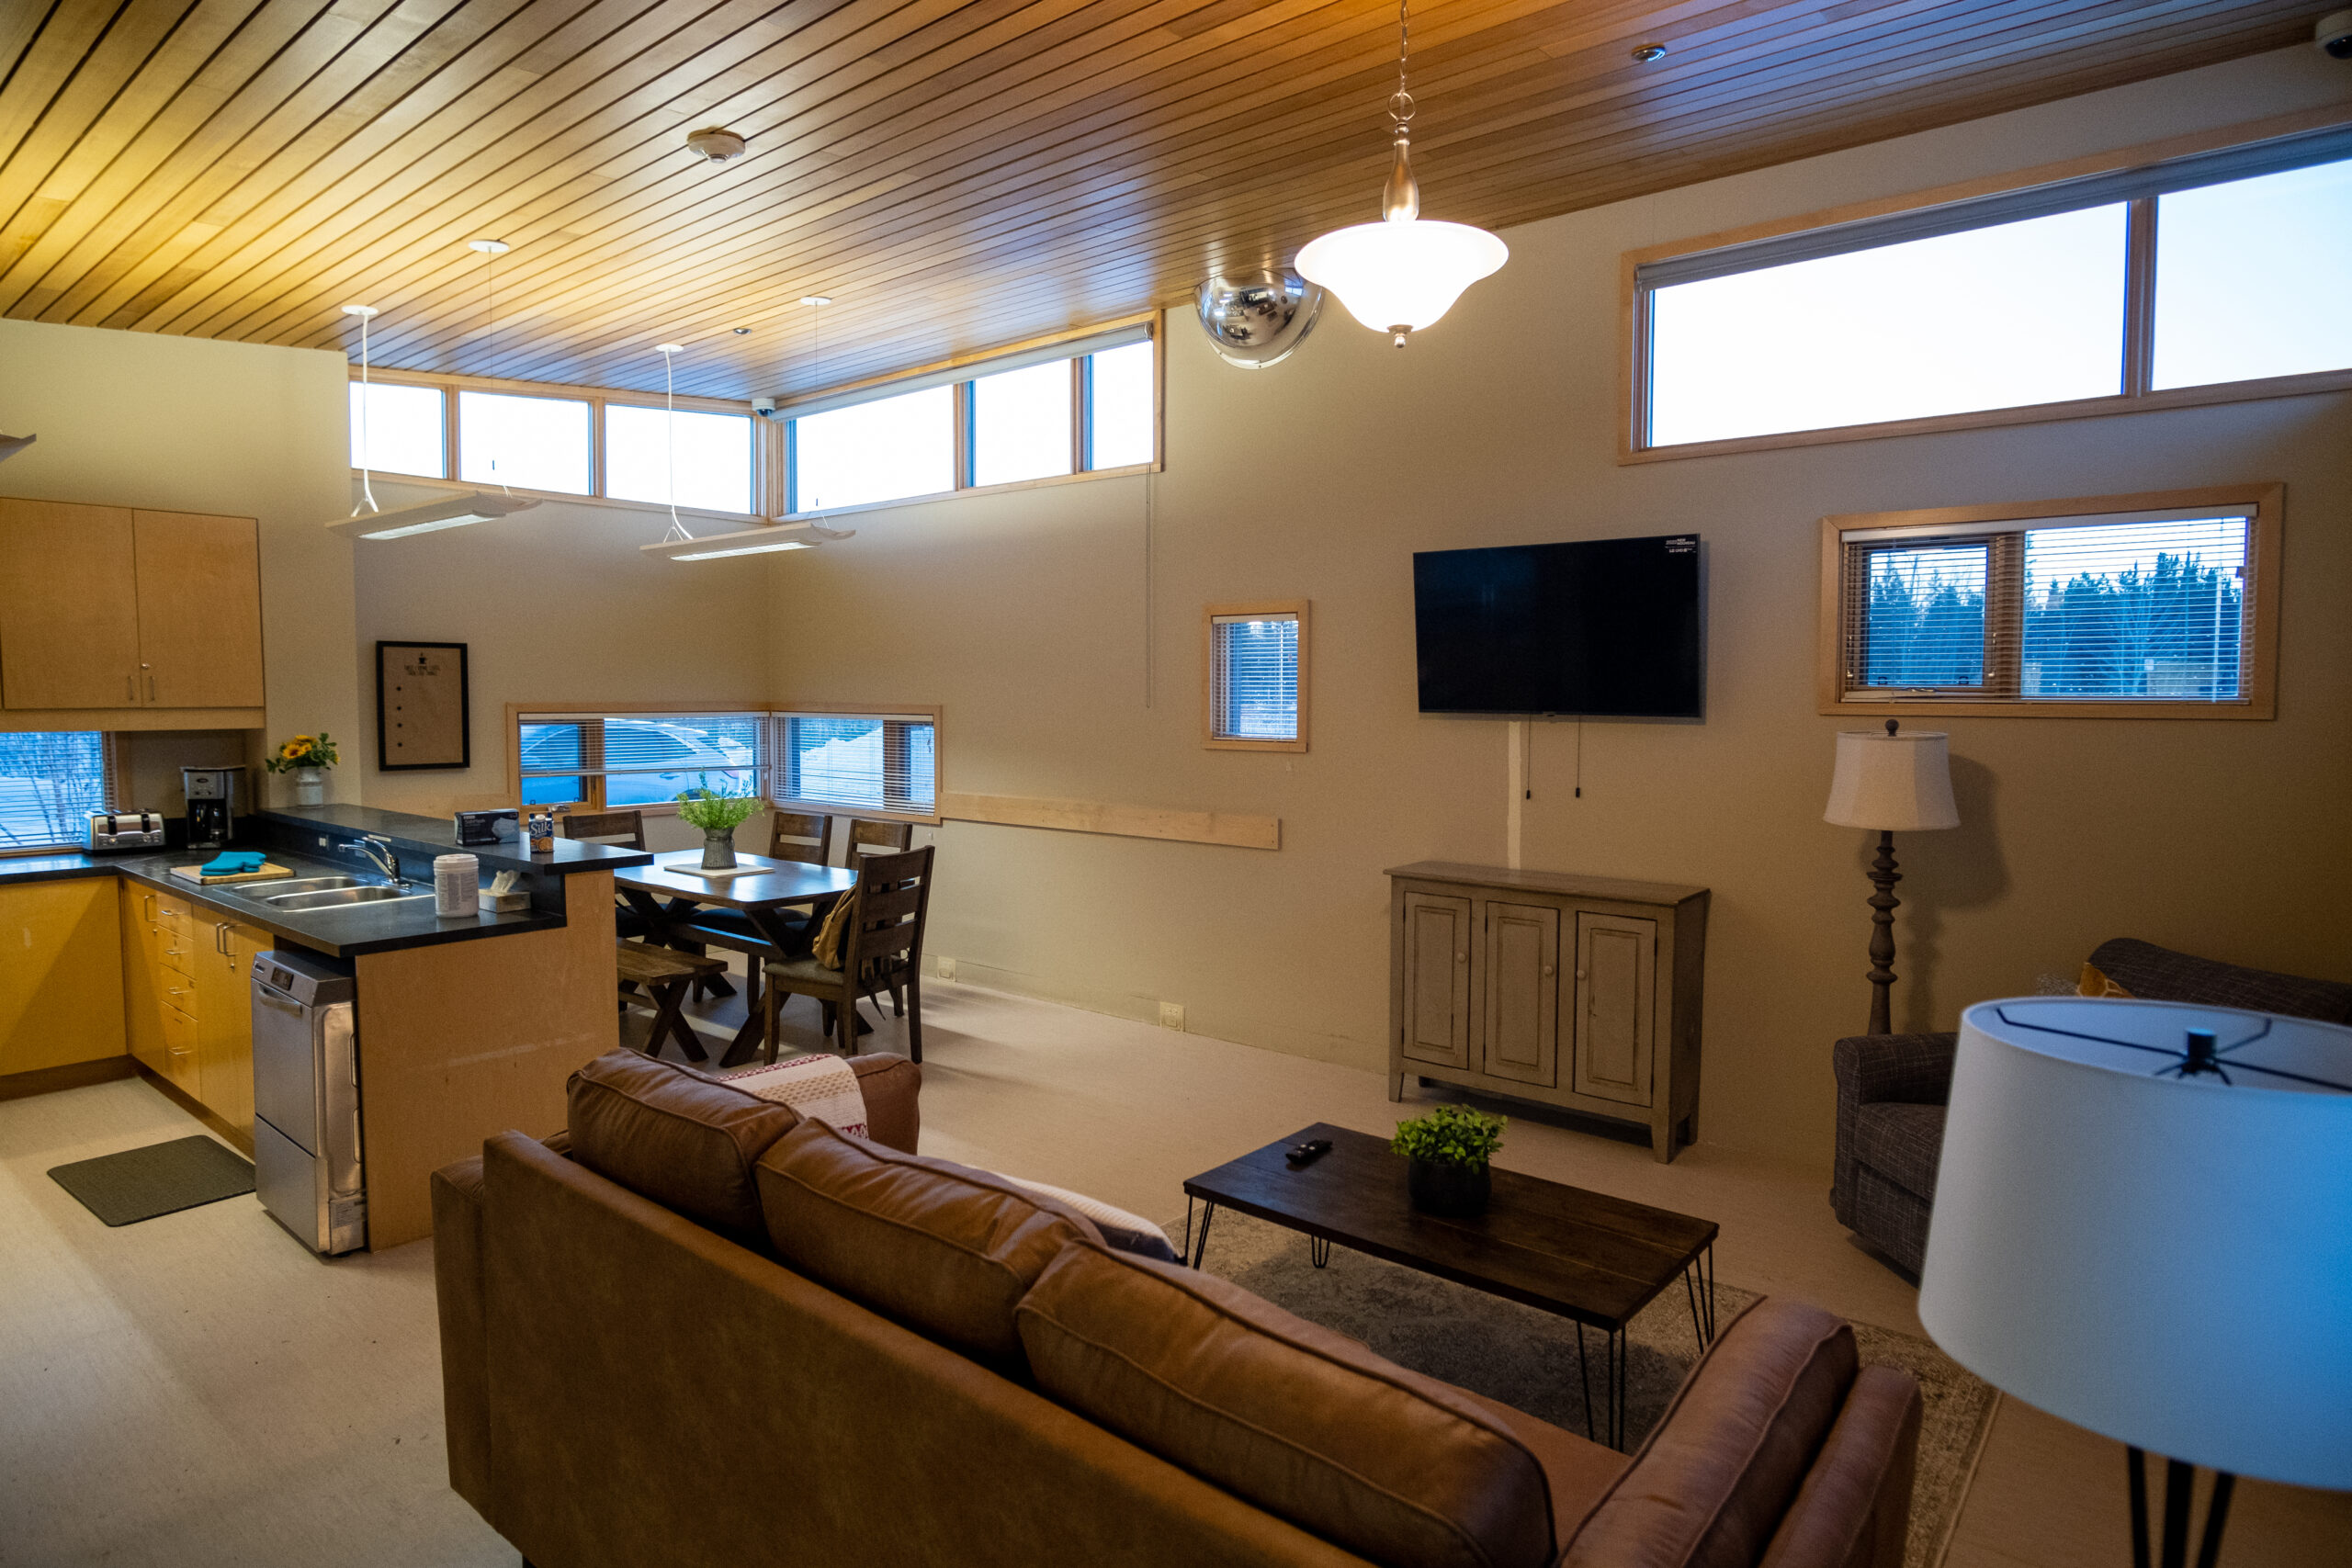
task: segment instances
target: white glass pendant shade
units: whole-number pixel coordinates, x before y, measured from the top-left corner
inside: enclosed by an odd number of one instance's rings
[[[1362,324],[1374,330],[1399,333],[1420,330],[1439,321],[1469,286],[1498,270],[1509,257],[1508,248],[1498,236],[1469,225],[1416,219],[1394,219],[1349,227],[1317,237],[1299,252],[1295,265],[1300,275],[1329,290]]]

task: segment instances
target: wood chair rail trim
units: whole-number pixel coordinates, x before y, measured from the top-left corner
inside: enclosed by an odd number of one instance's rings
[[[972,794],[942,794],[942,815],[945,819],[1262,850],[1281,849],[1281,822],[1279,817],[1056,799]]]

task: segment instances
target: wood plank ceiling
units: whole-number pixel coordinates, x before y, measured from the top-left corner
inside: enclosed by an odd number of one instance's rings
[[[344,301],[377,304],[376,362],[415,369],[658,389],[657,341],[680,340],[679,390],[732,397],[810,390],[1182,299],[1211,270],[1284,260],[1319,231],[1372,218],[1385,166],[1385,101],[1393,85],[1396,12],[1387,0],[9,0],[0,22],[0,310],[15,318],[357,351]],[[1413,17],[1418,161],[1427,215],[1499,227],[2305,40],[2318,0],[1425,0]],[[685,148],[687,131],[716,123],[749,138],[748,156],[711,166]],[[506,240],[493,279],[468,240]],[[1645,66],[1630,51],[1654,40],[1671,53]],[[834,296],[819,326],[800,297]]]

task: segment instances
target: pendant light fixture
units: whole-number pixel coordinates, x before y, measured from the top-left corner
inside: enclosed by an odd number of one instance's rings
[[[341,312],[359,319],[362,335],[362,397],[359,402],[359,443],[363,483],[362,499],[348,518],[328,522],[327,530],[349,537],[371,540],[391,539],[488,521],[537,505],[536,501],[479,491],[444,501],[382,512],[372,494],[372,450],[369,438],[371,370],[368,335],[370,323],[379,309],[365,304],[345,304]]]
[[[1363,326],[1392,333],[1396,347],[1403,347],[1409,333],[1438,321],[1467,286],[1497,271],[1509,257],[1508,248],[1498,236],[1469,225],[1420,220],[1418,188],[1409,162],[1409,132],[1415,104],[1407,85],[1409,48],[1408,0],[1399,0],[1398,87],[1390,99],[1394,159],[1383,197],[1382,221],[1340,229],[1316,238],[1298,253],[1295,266],[1304,277],[1329,289]]]
[[[656,351],[663,355],[665,367],[665,428],[670,527],[660,541],[640,547],[641,552],[675,561],[694,561],[814,547],[819,543],[853,537],[854,531],[831,530],[808,524],[768,525],[696,538],[684,525],[675,505],[674,355],[684,351],[684,344],[667,343],[656,344]]]

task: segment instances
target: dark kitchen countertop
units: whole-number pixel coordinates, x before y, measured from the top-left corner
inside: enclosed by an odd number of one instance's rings
[[[454,821],[448,817],[424,817],[350,804],[264,809],[248,814],[246,820],[259,819],[273,824],[282,843],[285,830],[314,829],[340,839],[372,834],[390,839],[400,847],[425,856],[461,852],[477,855],[486,880],[496,870],[510,869],[560,876],[650,863],[653,857],[646,852],[558,838],[551,854],[534,856],[524,847],[464,845],[458,843]]]
[[[21,883],[117,875],[141,886],[167,891],[318,952],[344,957],[558,928],[567,923],[563,912],[536,908],[504,914],[483,912],[444,919],[435,915],[429,875],[421,884],[412,874],[411,887],[427,895],[422,901],[359,904],[322,910],[285,911],[241,890],[266,894],[275,883],[198,885],[169,874],[174,867],[200,863],[217,852],[173,850],[154,852],[93,855],[71,852],[0,858],[0,887]],[[288,867],[299,877],[340,873],[380,881],[380,874],[350,855],[327,858],[269,849],[271,862]],[[626,851],[629,864],[650,858]],[[603,868],[575,863],[573,871]],[[497,868],[485,857],[484,873]]]

